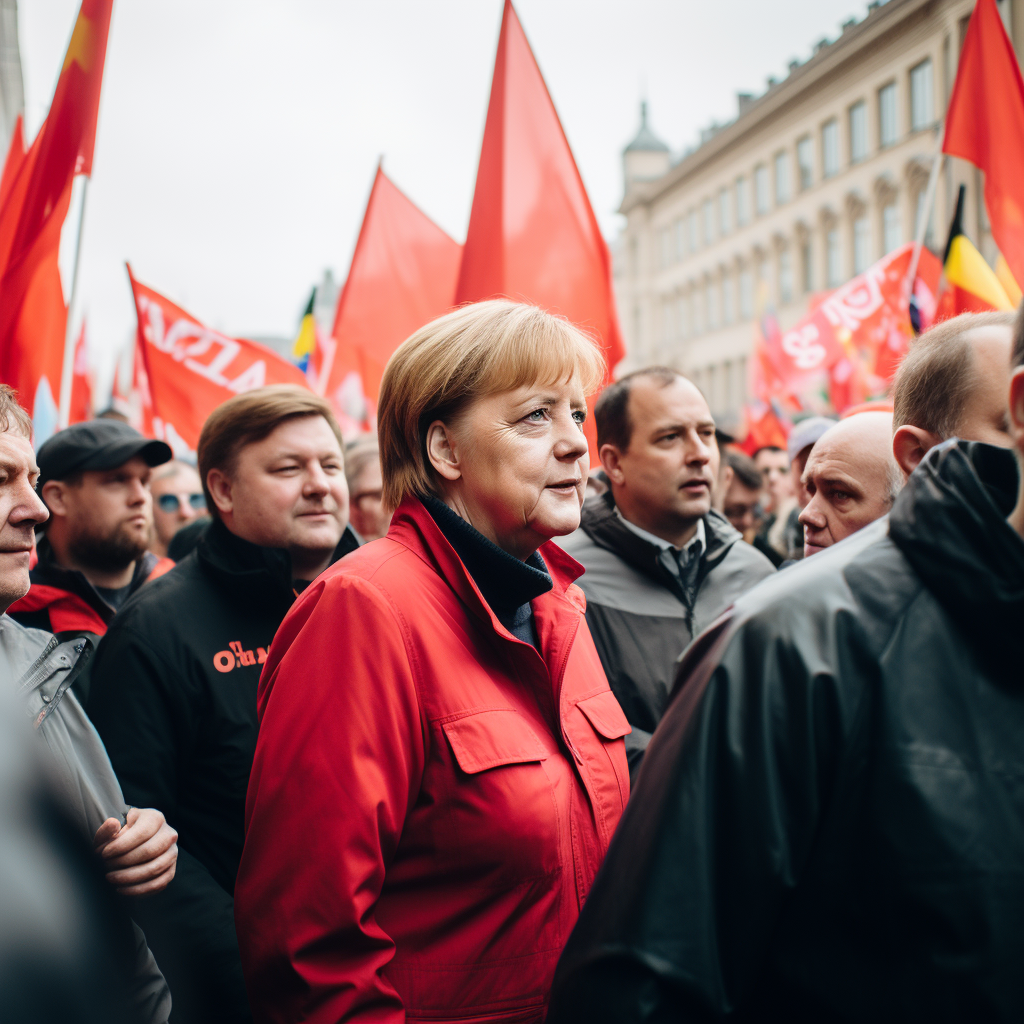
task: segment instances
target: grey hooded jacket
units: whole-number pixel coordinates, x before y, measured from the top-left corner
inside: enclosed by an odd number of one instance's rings
[[[92,654],[92,642],[83,636],[61,641],[51,634],[23,626],[4,613],[0,617],[0,680],[10,680],[17,700],[49,752],[44,762],[52,768],[52,784],[61,803],[89,842],[103,821],[112,816],[124,822],[128,808],[101,739],[70,688]],[[164,1024],[170,1016],[172,996],[141,931],[135,925],[136,955],[134,1001],[142,1019],[153,1024]]]
[[[587,598],[587,621],[611,687],[634,731],[625,740],[632,776],[636,774],[642,754],[665,709],[675,678],[677,661],[690,642],[745,592],[776,570],[768,559],[747,543],[723,516],[712,509],[704,518],[706,546],[694,573],[686,582],[669,570],[664,552],[629,529],[618,516],[610,493],[585,502],[580,528],[559,543],[586,568],[578,583]]]

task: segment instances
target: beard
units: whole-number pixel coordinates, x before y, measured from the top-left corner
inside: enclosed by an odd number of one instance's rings
[[[102,573],[123,571],[144,554],[148,546],[146,538],[138,536],[127,523],[122,523],[106,534],[86,530],[68,541],[69,552],[78,564],[88,569]]]

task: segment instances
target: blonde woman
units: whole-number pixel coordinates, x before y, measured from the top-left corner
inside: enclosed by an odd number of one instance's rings
[[[496,300],[459,309],[427,325],[398,348],[385,373],[378,407],[385,503],[396,510],[387,537],[363,548],[319,577],[299,599],[275,638],[259,691],[260,734],[248,793],[246,842],[235,892],[238,933],[253,1012],[260,1021],[543,1021],[556,960],[582,905],[629,794],[623,737],[630,729],[608,686],[585,621],[583,596],[573,582],[583,569],[550,540],[578,527],[587,474],[586,397],[604,373],[599,351],[579,329],[534,307]]]

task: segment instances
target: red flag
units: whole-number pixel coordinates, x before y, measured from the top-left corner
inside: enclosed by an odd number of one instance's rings
[[[11,138],[0,181],[0,209],[1,211],[12,188],[26,155],[24,144],[23,125],[22,115],[18,114]]]
[[[375,405],[384,368],[392,353],[409,335],[453,306],[462,247],[437,226],[389,180],[378,166],[348,275],[339,297],[331,339],[325,339],[316,389],[330,400],[339,414],[355,420],[360,396]],[[361,376],[361,387],[352,377]]]
[[[88,366],[88,356],[85,321],[84,320],[75,346],[69,424],[93,419],[92,381]]]
[[[138,343],[144,359],[136,359],[136,387],[141,395],[146,383],[139,377],[139,371],[145,370],[153,419],[153,435],[164,439],[178,452],[195,450],[203,423],[212,410],[234,395],[268,384],[286,383],[308,386],[304,375],[300,369],[268,348],[252,341],[228,337],[204,326],[182,309],[158,293],[136,281],[128,269],[138,314]]]
[[[1020,174],[1024,162],[1024,83],[1012,44],[1008,38],[994,0],[978,0],[965,37],[957,74],[947,112],[943,151],[971,162],[985,172],[985,197],[993,237],[1017,280],[1024,280],[1024,180]]]
[[[456,295],[456,303],[501,297],[532,303],[559,314],[592,333],[603,350],[610,372],[624,355],[612,288],[609,254],[550,95],[510,0],[505,3],[475,191]],[[592,462],[598,461],[592,415],[587,422]]]
[[[790,427],[770,404],[756,401],[750,405],[746,406],[744,412],[747,428],[746,437],[738,447],[752,457],[760,448],[769,447],[786,448]]]
[[[884,257],[865,271],[828,295],[816,309],[791,329],[764,337],[764,344],[756,350],[754,368],[762,370],[763,393],[754,393],[762,400],[805,394],[809,390],[827,386],[833,408],[840,413],[848,406],[885,393],[900,362],[914,336],[904,284],[914,245],[909,243]],[[942,266],[935,256],[925,249],[921,251],[914,291],[926,322],[933,318]]]
[[[66,313],[57,265],[60,233],[69,206],[73,176],[91,171],[98,108],[112,0],[83,0],[48,115],[13,179],[7,183],[0,212],[0,318],[0,378],[18,388],[23,404],[33,413],[39,436],[56,426],[56,394],[59,389],[65,335]],[[51,406],[55,413],[50,424]]]

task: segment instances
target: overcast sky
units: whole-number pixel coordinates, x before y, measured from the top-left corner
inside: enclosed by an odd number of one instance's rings
[[[378,157],[396,184],[460,242],[468,221],[503,0],[115,0],[83,245],[80,295],[88,319],[92,358],[105,380],[112,352],[124,344],[136,321],[123,261],[130,261],[137,276],[219,330],[238,335],[291,335],[312,287],[327,266],[345,276]],[[790,58],[806,59],[818,38],[837,36],[842,20],[865,15],[865,4],[851,0],[731,0],[517,0],[516,7],[555,102],[599,220],[608,238],[618,231],[622,148],[637,130],[639,98],[649,100],[652,128],[677,152],[693,142],[700,127],[734,116],[737,91],[763,92],[767,75],[783,76]],[[29,138],[45,116],[79,5],[78,0],[18,0]]]

